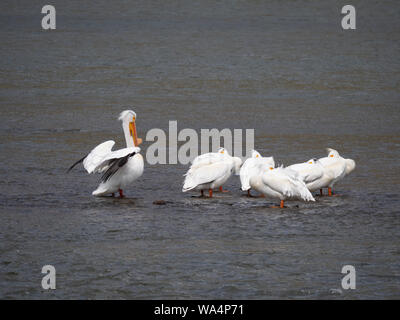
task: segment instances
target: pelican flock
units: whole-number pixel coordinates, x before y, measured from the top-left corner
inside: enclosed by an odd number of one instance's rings
[[[111,194],[113,197],[116,192],[119,192],[120,198],[124,197],[123,189],[129,185],[143,174],[144,168],[144,163],[143,156],[139,153],[140,149],[138,146],[143,140],[137,137],[136,124],[136,113],[130,110],[124,110],[117,119],[122,121],[122,125],[126,143],[126,148],[113,151],[112,149],[116,141],[110,140],[102,143],[97,146],[85,156],[73,164],[68,170],[69,171],[81,162],[89,174],[94,173],[102,173],[98,188],[91,193],[95,196],[103,196]]]
[[[333,186],[354,170],[356,165],[354,160],[343,158],[335,149],[327,148],[327,156],[319,159],[313,158],[305,162],[291,165],[287,167],[281,165],[276,168],[274,157],[264,157],[254,149],[251,155],[243,164],[241,158],[231,156],[225,148],[221,148],[216,152],[206,153],[198,156],[193,160],[190,167],[185,175],[182,191],[187,192],[193,190],[200,191],[203,198],[204,191],[208,191],[208,196],[212,199],[214,190],[225,192],[223,186],[233,174],[240,176],[241,191],[246,191],[248,196],[251,196],[250,191],[252,189],[260,193],[264,197],[280,200],[280,204],[274,207],[284,208],[285,200],[294,199],[305,201],[315,201],[314,197],[311,192],[319,190],[322,197],[324,188],[328,188],[328,196],[333,196]],[[95,196],[115,195],[118,191],[120,198],[124,197],[123,190],[130,185],[142,175],[144,170],[144,161],[139,146],[143,140],[137,137],[136,122],[136,113],[131,110],[126,110],[120,113],[118,120],[122,120],[122,126],[126,144],[125,148],[113,151],[115,142],[111,140],[101,143],[69,168],[68,172],[81,162],[88,173],[101,173],[100,184],[91,194]]]
[[[262,157],[260,153],[255,150],[252,151],[252,155],[241,165],[241,158],[231,157],[225,149],[221,148],[217,153],[207,153],[199,156],[194,159],[191,166],[186,174],[182,191],[186,192],[190,190],[200,190],[203,197],[203,190],[209,190],[209,196],[212,197],[213,190],[219,187],[222,192],[222,186],[233,173],[239,173],[242,191],[247,191],[247,195],[251,197],[250,190],[252,189],[257,191],[265,197],[281,200],[279,206],[274,207],[284,208],[285,199],[294,199],[308,201],[315,201],[314,197],[311,192],[319,189],[322,196],[324,188],[328,188],[328,195],[333,196],[332,189],[335,183],[341,180],[355,169],[355,160],[342,158],[336,150],[327,148],[328,156],[320,159],[313,158],[303,163],[294,164],[287,167],[275,167],[274,157]]]

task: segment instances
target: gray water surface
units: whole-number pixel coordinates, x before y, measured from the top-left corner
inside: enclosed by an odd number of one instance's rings
[[[400,298],[400,226],[399,213],[400,151],[399,70],[400,6],[397,1],[351,1],[357,10],[357,29],[345,31],[340,27],[342,1],[95,1],[51,1],[57,11],[57,30],[41,31],[41,6],[31,1],[1,1],[0,6],[0,113],[1,117],[0,136],[0,298],[5,299],[181,299],[185,298],[212,299],[375,299]],[[255,128],[255,148],[265,156],[273,155],[276,161],[287,165],[325,156],[325,147],[336,148],[344,157],[356,160],[357,169],[336,186],[337,197],[317,197],[316,204],[288,200],[286,209],[271,209],[274,199],[247,198],[239,191],[239,177],[232,177],[226,185],[229,193],[215,193],[213,200],[181,192],[183,176],[187,169],[184,165],[146,165],[143,177],[125,191],[127,198],[95,198],[90,195],[97,186],[99,176],[88,176],[81,167],[66,175],[66,169],[100,142],[113,138],[121,148],[124,142],[118,115],[126,106],[136,111],[139,137],[144,138],[151,128],[160,128],[168,132],[168,120],[178,120],[178,129]],[[57,271],[57,290],[46,291],[41,288],[42,265],[53,264]],[[342,265],[354,265],[357,273],[357,290],[341,290]],[[151,142],[145,141],[141,147],[144,155]],[[166,205],[154,205],[154,200],[165,200]]]

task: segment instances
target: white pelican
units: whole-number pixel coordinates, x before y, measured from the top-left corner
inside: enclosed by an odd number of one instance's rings
[[[284,200],[291,198],[300,199],[306,201],[315,201],[312,195],[303,182],[297,178],[297,173],[289,169],[286,169],[282,167],[274,168],[272,166],[259,175],[253,176],[250,179],[250,187],[267,196],[280,199],[280,208],[284,208]]]
[[[306,185],[309,190],[312,191],[319,189],[324,185],[329,184],[330,179],[330,175],[326,174],[323,166],[319,160],[314,158],[304,163],[295,164],[291,165],[286,168],[287,169],[295,171],[298,175],[299,179],[301,179]]]
[[[242,162],[239,157],[233,157],[229,155],[226,149],[220,148],[217,153],[209,153],[198,156],[193,161],[191,166],[185,176],[184,184],[182,190],[184,192],[191,190],[200,190],[203,197],[204,191],[208,189],[209,193],[209,197],[212,197],[213,189],[218,188],[223,193],[222,186],[229,178],[233,172],[238,173]]]
[[[339,181],[352,172],[355,168],[355,161],[351,159],[345,159],[341,157],[339,153],[335,150],[327,147],[328,156],[323,158],[319,159],[319,162],[323,165],[325,173],[330,179],[330,180],[320,186],[319,187],[322,196],[322,188],[328,187],[328,195],[332,197],[332,189],[335,183]]]
[[[267,168],[271,167],[275,167],[275,163],[273,157],[262,157],[259,152],[253,149],[251,158],[246,159],[242,166],[240,170],[240,174],[241,188],[243,191],[247,191],[248,196],[251,196],[250,191],[251,188],[249,182],[251,177],[257,175],[261,174],[261,172]]]
[[[126,142],[126,148],[112,151],[115,142],[111,140],[102,143],[96,147],[87,155],[75,163],[69,168],[68,172],[75,166],[82,162],[84,167],[88,173],[102,173],[101,182],[97,189],[93,191],[92,195],[97,196],[102,196],[110,194],[114,197],[114,193],[119,192],[120,198],[124,197],[123,193],[123,189],[143,174],[144,166],[144,161],[138,146],[142,141],[137,135],[136,128],[136,113],[130,110],[126,110],[120,113],[119,120],[121,120]]]

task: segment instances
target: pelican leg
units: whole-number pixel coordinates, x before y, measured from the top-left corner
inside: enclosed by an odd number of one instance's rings
[[[219,191],[225,193],[226,192],[230,192],[227,190],[223,190],[222,186],[220,186],[219,189]]]
[[[252,197],[251,192],[250,194],[250,189],[247,190],[247,195],[248,197]]]
[[[330,187],[328,187],[328,195],[331,196],[332,196],[332,188]]]
[[[209,192],[209,196],[211,199],[213,195],[213,191],[210,187]]]
[[[204,192],[205,191],[201,190],[201,197],[204,197]]]
[[[279,206],[274,205],[269,208],[285,208],[284,205],[284,200],[282,200],[281,199],[280,204]]]
[[[323,196],[323,189],[321,187],[320,192],[320,196]]]
[[[340,194],[335,193],[334,194],[333,189],[329,188],[328,190],[329,192],[329,196],[338,197],[340,197]]]
[[[111,197],[115,197],[115,193],[113,193],[112,192]]]
[[[120,198],[124,198],[123,191],[122,189],[117,190],[119,191]]]

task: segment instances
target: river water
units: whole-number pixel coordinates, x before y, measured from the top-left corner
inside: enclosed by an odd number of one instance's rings
[[[400,298],[400,190],[400,133],[399,88],[400,6],[397,1],[351,1],[357,11],[357,29],[344,31],[340,26],[342,1],[89,1],[54,1],[57,14],[57,30],[41,30],[41,5],[32,1],[1,1],[0,6],[0,116],[1,174],[0,189],[0,298],[5,299],[206,299],[375,299]],[[81,167],[66,175],[66,169],[100,142],[114,138],[119,148],[125,144],[117,115],[127,107],[137,112],[138,135],[144,139],[151,128],[160,128],[168,132],[169,120],[176,120],[179,128],[255,129],[255,147],[260,153],[286,165],[325,156],[325,147],[337,149],[344,157],[356,160],[357,169],[336,186],[337,197],[317,197],[316,204],[288,200],[286,209],[270,209],[273,199],[247,198],[239,191],[239,177],[233,176],[225,186],[230,192],[202,199],[181,191],[186,165],[146,165],[142,178],[125,191],[127,198],[95,198],[90,195],[97,186],[99,176],[88,176]],[[41,268],[48,263],[57,269],[57,290],[46,291],[41,288]],[[344,290],[341,286],[343,265],[353,265],[356,270],[356,290]],[[146,140],[141,146],[143,156],[152,142]],[[154,200],[164,200],[166,205],[154,205]]]

